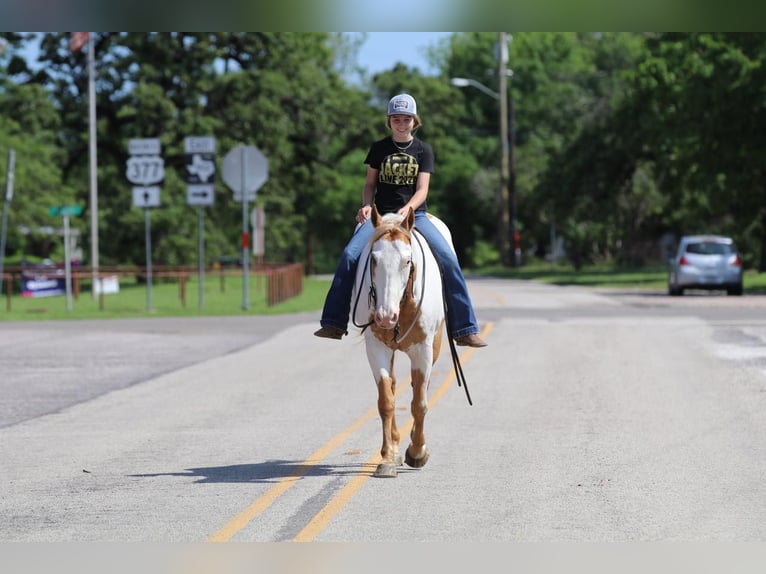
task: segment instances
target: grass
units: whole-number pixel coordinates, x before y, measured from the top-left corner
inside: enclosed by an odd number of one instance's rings
[[[318,310],[322,307],[328,286],[328,281],[309,277],[304,278],[302,294],[270,307],[266,302],[266,282],[264,278],[251,277],[248,286],[248,310],[243,309],[244,297],[241,277],[226,277],[224,284],[216,277],[206,277],[204,285],[203,309],[199,305],[199,283],[195,277],[187,280],[185,292],[186,305],[182,304],[178,282],[155,282],[151,289],[151,309],[148,304],[149,299],[147,286],[131,280],[121,278],[119,293],[103,295],[103,310],[98,298],[93,298],[88,287],[80,293],[79,298],[72,297],[72,311],[67,310],[67,298],[63,296],[35,298],[25,298],[20,295],[12,295],[9,311],[3,285],[3,296],[0,300],[0,321],[91,319],[108,319],[133,317],[184,317],[242,315],[273,315]]]
[[[243,310],[242,277],[227,277],[222,285],[218,277],[205,277],[204,307],[200,309],[197,277],[191,277],[186,286],[186,305],[182,305],[178,283],[157,281],[152,287],[152,304],[149,310],[146,285],[122,279],[119,293],[104,296],[104,308],[100,309],[98,299],[93,299],[89,291],[83,291],[77,299],[73,299],[72,311],[67,310],[66,297],[24,298],[19,295],[12,295],[9,311],[3,285],[3,295],[0,299],[0,321],[95,319],[112,319],[116,318],[251,315],[267,315],[317,311],[321,309],[329,286],[328,279],[304,277],[302,294],[270,308],[266,303],[266,284],[263,278],[251,277],[248,287],[249,309]],[[466,276],[488,276],[536,281],[551,284],[606,288],[660,290],[665,292],[668,273],[664,266],[659,266],[628,270],[605,265],[591,265],[577,271],[569,264],[552,264],[540,261],[531,261],[516,269],[497,266],[466,270]],[[766,294],[766,275],[751,270],[744,273],[745,294]]]
[[[545,262],[535,261],[524,265],[517,269],[503,267],[498,265],[477,270],[472,270],[469,274],[529,280],[558,285],[577,285],[589,287],[603,287],[641,289],[665,289],[667,284],[667,272],[665,267],[650,267],[632,270],[627,270],[605,265],[592,265],[583,267],[580,271],[576,271],[571,264],[553,264]]]
[[[466,275],[488,276],[529,280],[558,285],[577,285],[586,287],[656,290],[667,291],[667,267],[662,265],[648,266],[636,269],[626,269],[604,264],[585,266],[577,272],[571,264],[553,264],[542,261],[532,261],[519,268],[508,268],[497,265],[474,270],[467,270]],[[766,294],[766,274],[759,273],[755,270],[747,270],[742,278],[745,294]]]

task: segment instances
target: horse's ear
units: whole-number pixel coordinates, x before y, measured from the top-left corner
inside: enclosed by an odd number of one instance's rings
[[[373,203],[371,207],[371,219],[373,226],[373,227],[377,227],[379,225],[380,219],[380,215],[377,209],[375,204]]]
[[[408,209],[408,213],[403,222],[405,229],[409,230],[413,228],[414,224],[414,218],[415,220],[413,208],[409,207]]]

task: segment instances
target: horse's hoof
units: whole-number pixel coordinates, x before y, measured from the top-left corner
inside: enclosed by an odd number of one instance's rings
[[[389,463],[380,463],[373,474],[374,477],[383,478],[391,478],[397,476],[397,469],[395,464]]]
[[[430,456],[428,450],[425,450],[424,456],[420,458],[414,458],[409,454],[409,448],[405,454],[405,461],[407,465],[413,468],[421,468],[425,466]]]
[[[393,458],[393,464],[396,466],[402,466],[403,464],[403,458],[401,454],[395,454]]]

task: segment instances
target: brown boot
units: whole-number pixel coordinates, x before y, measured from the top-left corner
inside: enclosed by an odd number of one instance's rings
[[[477,334],[469,334],[459,337],[455,338],[455,343],[460,346],[466,346],[478,348],[485,347],[487,346],[487,343],[480,338]]]
[[[341,329],[335,327],[329,326],[323,326],[313,334],[318,337],[340,340],[347,333]]]

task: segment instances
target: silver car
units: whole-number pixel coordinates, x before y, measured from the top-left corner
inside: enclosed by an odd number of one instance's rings
[[[734,241],[728,237],[709,235],[682,236],[675,256],[669,260],[668,289],[669,295],[682,295],[685,289],[726,290],[728,295],[743,295],[743,274],[742,261]]]

